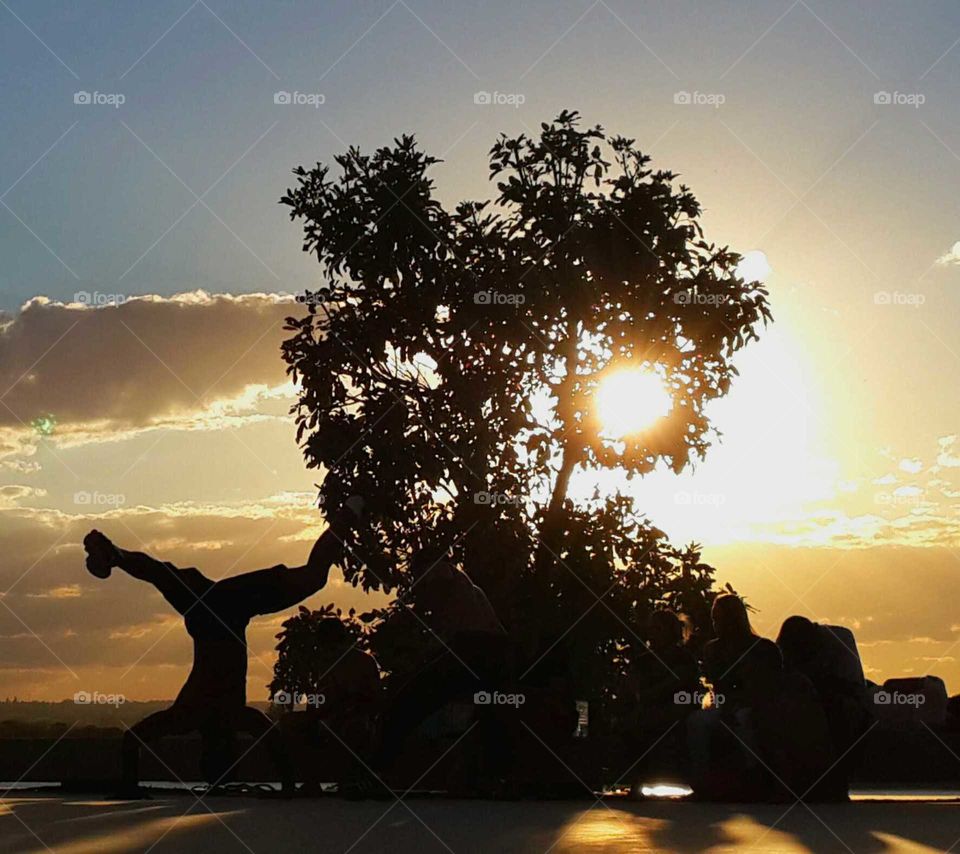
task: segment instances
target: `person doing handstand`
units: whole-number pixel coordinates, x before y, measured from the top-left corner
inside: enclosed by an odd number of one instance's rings
[[[246,704],[247,648],[245,629],[253,617],[287,610],[325,587],[331,566],[341,559],[343,551],[342,535],[359,520],[364,502],[357,496],[348,500],[344,509],[330,517],[328,529],[316,540],[305,565],[297,567],[276,566],[217,580],[210,579],[195,568],[181,568],[141,552],[120,549],[102,533],[94,529],[84,539],[87,569],[98,578],[107,579],[114,567],[153,585],[184,619],[185,627],[193,640],[194,658],[192,670],[172,706],[149,715],[124,733],[122,745],[122,790],[137,791],[140,747],[164,736],[200,731],[204,745],[204,771],[210,782],[222,782],[235,763],[228,749],[236,732],[247,732],[256,739],[263,739],[279,772],[285,792],[294,788],[291,766],[279,732],[266,714]]]

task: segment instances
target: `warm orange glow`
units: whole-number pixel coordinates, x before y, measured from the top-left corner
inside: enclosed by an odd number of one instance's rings
[[[603,381],[597,395],[598,415],[603,425],[604,435],[614,439],[642,431],[658,419],[668,414],[672,406],[672,398],[656,374],[643,370],[625,370],[612,374]]]

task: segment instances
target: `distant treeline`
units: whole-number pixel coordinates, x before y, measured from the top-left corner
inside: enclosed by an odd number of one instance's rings
[[[121,730],[126,726],[130,726],[153,712],[169,707],[171,700],[105,702],[98,698],[96,702],[77,702],[73,699],[55,702],[9,700],[0,702],[0,738],[12,738],[58,736],[70,728],[72,735],[96,734],[89,730]],[[270,704],[253,702],[251,705],[266,709]]]

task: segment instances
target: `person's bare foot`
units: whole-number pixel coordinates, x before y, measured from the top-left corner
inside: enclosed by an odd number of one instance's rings
[[[113,566],[117,565],[119,557],[117,548],[104,534],[94,529],[85,536],[83,543],[87,553],[86,564],[88,571],[96,577],[102,579],[109,578]]]

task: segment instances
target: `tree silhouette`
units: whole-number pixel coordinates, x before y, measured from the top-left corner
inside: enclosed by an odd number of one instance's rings
[[[715,436],[705,413],[706,403],[727,393],[736,371],[731,358],[770,318],[766,290],[737,276],[738,254],[705,241],[696,197],[668,171],[654,171],[631,139],[607,135],[599,126],[582,130],[578,113],[564,111],[535,138],[501,136],[490,151],[490,175],[499,189],[495,202],[463,202],[450,212],[436,199],[428,170],[439,161],[420,150],[410,135],[368,156],[353,148],[334,159],[342,171],[333,177],[326,166],[294,169],[298,184],[280,200],[304,226],[304,251],[316,255],[323,272],[322,288],[305,296],[307,315],[287,321],[293,334],[282,349],[289,371],[302,388],[295,411],[306,463],[326,471],[320,496],[335,507],[354,491],[368,496],[376,523],[371,538],[348,556],[345,574],[365,588],[408,589],[410,557],[424,547],[452,548],[468,572],[483,585],[509,628],[526,635],[529,650],[545,650],[560,637],[589,653],[603,646],[614,660],[628,654],[652,605],[667,602],[700,614],[713,581],[696,548],[670,549],[662,533],[637,514],[629,496],[596,494],[591,501],[574,503],[567,498],[573,471],[621,468],[630,476],[648,474],[662,461],[677,472],[705,453]],[[614,441],[605,436],[596,413],[596,395],[605,376],[626,366],[655,373],[673,397],[672,411],[649,428]]]

